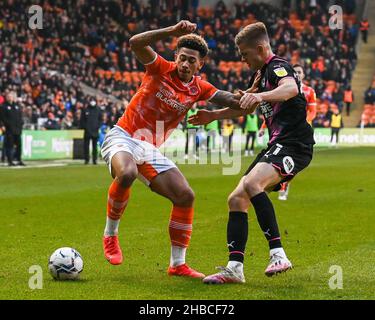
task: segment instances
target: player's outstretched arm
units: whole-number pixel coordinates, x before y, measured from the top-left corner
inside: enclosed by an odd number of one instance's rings
[[[162,40],[172,36],[180,37],[180,36],[191,33],[196,29],[197,25],[186,20],[183,20],[173,26],[149,31],[138,34],[130,38],[129,42],[131,49],[135,54],[137,58],[141,63],[146,64],[152,62],[155,58],[156,54],[151,47],[151,45],[160,40]]]
[[[188,122],[194,125],[205,125],[215,120],[231,119],[239,117],[248,114],[248,111],[243,109],[239,110],[235,110],[230,108],[223,108],[225,109],[220,109],[212,111],[206,110],[199,110],[196,114],[191,116],[188,118]]]
[[[241,94],[239,93],[234,94],[230,92],[221,90],[218,90],[216,93],[209,101],[214,104],[220,106],[227,107],[231,109],[238,110],[240,110],[240,102]]]
[[[275,89],[270,91],[259,93],[247,93],[242,96],[240,100],[240,107],[247,110],[254,111],[257,106],[263,101],[272,103],[277,102],[281,102],[286,101],[292,98],[298,94],[298,89],[297,84],[293,78],[288,77],[283,79],[279,82],[279,86]]]
[[[240,107],[240,100],[244,94],[249,93],[254,93],[258,91],[258,87],[260,80],[261,73],[258,71],[256,75],[255,79],[251,87],[244,92],[240,90],[240,91],[234,94],[230,92],[219,90],[213,97],[210,101],[211,102],[220,106],[228,107],[228,108],[236,110],[242,109]],[[234,118],[238,116],[241,116],[242,114],[237,115],[235,112],[233,117],[231,113],[229,118],[221,118],[224,119],[229,119]],[[223,114],[227,115],[225,114],[230,111],[228,110]]]

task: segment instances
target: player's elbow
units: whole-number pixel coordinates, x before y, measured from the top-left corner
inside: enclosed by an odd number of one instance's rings
[[[137,41],[134,40],[134,36],[130,38],[129,41],[129,45],[131,50],[133,51],[134,50],[135,42]]]
[[[139,48],[139,42],[137,38],[137,35],[133,36],[129,39],[129,45],[131,50],[134,51],[138,46]]]

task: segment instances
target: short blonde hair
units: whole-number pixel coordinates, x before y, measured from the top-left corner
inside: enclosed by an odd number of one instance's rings
[[[267,29],[264,23],[260,22],[256,22],[246,26],[237,34],[235,38],[235,42],[237,46],[243,43],[250,44],[250,45],[255,44],[257,44],[262,41],[266,41],[269,42],[269,39]]]

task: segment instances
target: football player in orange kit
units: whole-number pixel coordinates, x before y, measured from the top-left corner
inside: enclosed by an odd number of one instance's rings
[[[307,103],[306,108],[307,115],[306,119],[309,124],[312,125],[312,122],[316,116],[316,106],[317,108],[316,95],[315,90],[311,87],[303,83],[305,76],[303,68],[300,64],[294,64],[293,68],[297,74],[301,82],[301,87]],[[284,182],[281,186],[279,193],[278,199],[283,201],[287,200],[289,192],[290,182]]]
[[[201,69],[208,51],[208,46],[203,38],[195,34],[196,24],[183,20],[173,26],[137,34],[130,39],[129,43],[138,60],[145,66],[146,72],[140,87],[132,99],[116,125],[107,135],[102,147],[102,155],[109,167],[113,180],[108,192],[107,217],[103,239],[104,253],[107,260],[113,265],[122,264],[123,257],[118,238],[119,221],[128,202],[131,185],[137,177],[157,193],[169,199],[173,203],[169,224],[169,232],[171,243],[171,255],[168,275],[186,276],[196,278],[204,278],[203,274],[189,267],[185,261],[185,256],[192,232],[194,194],[187,181],[175,164],[161,153],[158,148],[184,118],[187,112],[197,101],[208,100],[217,105],[239,109],[239,97],[231,93],[219,90],[195,74]],[[171,36],[179,37],[174,62],[166,61],[151,48],[151,44]]]

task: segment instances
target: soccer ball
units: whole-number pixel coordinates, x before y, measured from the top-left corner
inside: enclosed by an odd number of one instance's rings
[[[54,279],[61,280],[75,280],[79,278],[79,276],[83,269],[83,260],[81,256],[78,251],[72,248],[68,247],[63,247],[58,249],[53,253],[49,259],[48,267],[51,274]]]

